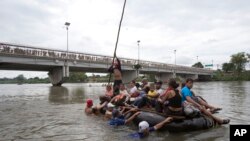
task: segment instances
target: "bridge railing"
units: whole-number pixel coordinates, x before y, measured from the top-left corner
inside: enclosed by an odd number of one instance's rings
[[[1,43],[0,41],[0,54],[24,56],[29,56],[46,58],[61,59],[66,59],[70,60],[87,62],[92,63],[90,62],[109,64],[112,62],[113,58],[110,56],[99,55],[83,53],[69,51],[68,54],[66,51],[50,49],[43,48],[39,48],[31,46],[22,45],[9,43]],[[182,66],[163,63],[155,62],[150,61],[140,60],[140,65],[144,68],[166,69],[172,70],[185,71],[197,73],[211,73],[212,71],[207,69],[197,68]],[[131,66],[131,67],[136,64],[137,64],[137,60],[126,58],[120,58],[122,65]]]

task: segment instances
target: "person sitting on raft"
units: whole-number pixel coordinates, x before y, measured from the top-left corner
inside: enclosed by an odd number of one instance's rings
[[[131,88],[129,92],[129,93],[131,96],[132,97],[137,97],[140,93],[139,89],[138,91],[139,85],[140,84],[135,82],[137,81],[133,80],[130,82],[130,88]]]
[[[171,117],[169,117],[159,123],[153,126],[154,127],[149,127],[149,123],[146,121],[141,121],[138,126],[139,126],[139,130],[138,132],[134,134],[130,134],[130,137],[135,138],[142,138],[148,136],[150,132],[152,132],[158,130],[164,126],[165,125],[171,122],[174,119]]]
[[[138,91],[139,85],[140,84],[135,82],[137,81],[133,80],[131,81],[129,86],[130,86],[129,96],[129,100],[128,103],[131,104],[136,100],[136,97],[137,99],[140,93],[139,89]]]
[[[148,94],[148,93],[150,89],[147,85],[144,90],[143,88],[142,92],[141,90],[139,96],[137,96],[133,103],[133,105],[138,107],[142,107],[146,105],[145,104],[147,103],[147,100],[144,100],[148,98],[145,98],[146,94]],[[139,105],[140,103],[140,106]]]
[[[140,87],[142,89],[140,90],[145,90],[147,86],[148,87],[149,87],[148,80],[147,78],[143,78],[141,82],[142,83]]]
[[[124,84],[120,84],[120,90],[119,90],[121,93],[117,95],[110,100],[110,103],[114,104],[116,106],[125,106],[126,104],[127,99],[128,101],[129,95],[126,89],[125,90],[125,85]]]
[[[109,125],[117,126],[124,125],[129,123],[139,115],[140,113],[137,108],[133,108],[129,110],[123,114],[119,110],[115,109],[113,110],[112,115],[113,116],[111,120],[109,121]],[[127,120],[125,117],[127,114],[131,113],[132,113],[132,117],[131,115]]]
[[[180,94],[178,89],[177,89],[179,86],[174,79],[170,79],[168,82],[168,88],[162,96],[158,98],[157,104],[160,105],[158,104],[162,105],[163,109],[163,113],[167,115],[167,116],[171,115],[176,116],[182,116],[184,115],[183,110],[182,103],[182,99],[181,94]],[[156,109],[157,111],[161,111],[161,109]],[[158,106],[155,107],[159,108]]]
[[[147,94],[148,95],[143,96],[138,103],[138,108],[141,108],[147,105],[151,107],[155,107],[156,99],[157,99],[159,95],[155,89],[155,87],[154,83],[151,83],[150,85],[150,89]]]
[[[196,101],[201,101],[198,103],[202,102],[200,103],[205,103],[205,105],[204,105],[206,109],[207,109],[212,113],[214,113],[220,110],[222,110],[222,108],[217,108],[208,104],[206,100],[202,97],[195,94],[194,91],[190,90],[195,100],[196,98]],[[181,89],[185,87],[186,83],[184,83],[186,82],[182,83]]]
[[[155,82],[155,88],[159,96],[163,95],[164,91],[162,88],[162,81],[159,81]]]
[[[191,90],[193,86],[193,79],[189,78],[186,81],[185,87],[181,89],[183,90],[181,92],[182,96],[182,100],[183,102],[186,101],[192,104],[196,107],[202,112],[206,115],[214,119],[217,123],[222,124],[228,124],[230,121],[230,119],[222,119],[215,116],[209,111],[205,108],[205,105],[207,105],[205,102],[198,98],[195,98],[192,93]]]
[[[121,95],[122,94],[126,96],[126,98],[125,102],[129,100],[128,99],[130,98],[130,96],[127,90],[126,89],[125,85],[122,83],[121,83],[119,87],[119,91]]]
[[[100,104],[104,103],[105,101],[109,102],[111,99],[113,95],[113,91],[111,85],[107,85],[106,88],[105,94],[100,96],[99,95]]]
[[[105,96],[110,98],[113,97],[113,91],[111,85],[107,85],[106,88]]]
[[[120,60],[116,57],[116,56],[115,54],[115,59],[114,61],[108,70],[111,74],[112,72],[114,77],[113,92],[113,96],[115,96],[119,94],[119,87],[122,82],[122,73]]]

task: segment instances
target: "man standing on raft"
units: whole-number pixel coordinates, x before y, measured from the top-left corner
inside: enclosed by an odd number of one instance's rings
[[[108,70],[111,74],[112,72],[114,77],[113,92],[113,96],[115,96],[119,94],[119,87],[121,83],[122,85],[122,73],[120,60],[116,57],[116,56],[115,54],[115,59],[114,61]]]

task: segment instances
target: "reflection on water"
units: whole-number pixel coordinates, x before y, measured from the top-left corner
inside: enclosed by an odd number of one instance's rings
[[[79,87],[75,89],[73,89],[70,93],[67,87],[61,86],[63,87],[50,87],[49,96],[49,102],[57,104],[61,104],[78,103],[83,103],[84,99],[85,99],[84,89]]]
[[[133,124],[126,126],[115,128],[108,126],[106,121],[104,121],[102,117],[86,116],[84,113],[85,100],[89,98],[94,99],[94,104],[98,103],[98,96],[104,93],[105,88],[100,84],[93,83],[91,84],[64,84],[63,87],[53,87],[49,84],[34,84],[14,85],[12,84],[0,85],[0,140],[28,140],[32,141],[37,140],[88,140],[93,141],[108,140],[130,140],[127,135],[136,131],[137,127]],[[249,118],[250,114],[250,97],[249,93],[250,89],[250,82],[203,82],[201,83],[195,83],[193,89],[196,94],[203,96],[209,103],[224,108],[217,115],[218,116],[232,119],[230,124],[250,124]],[[169,133],[165,131],[161,132],[151,132],[149,137],[142,140],[155,140],[188,141],[199,140],[214,141],[229,140],[229,125],[223,125],[223,126],[207,130],[184,133]]]

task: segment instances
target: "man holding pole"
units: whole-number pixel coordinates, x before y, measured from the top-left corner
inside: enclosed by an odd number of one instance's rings
[[[119,87],[121,83],[122,85],[122,77],[121,64],[119,59],[115,56],[114,62],[113,62],[108,71],[111,73],[113,73],[114,78],[113,91],[113,96],[115,96],[119,94]]]

